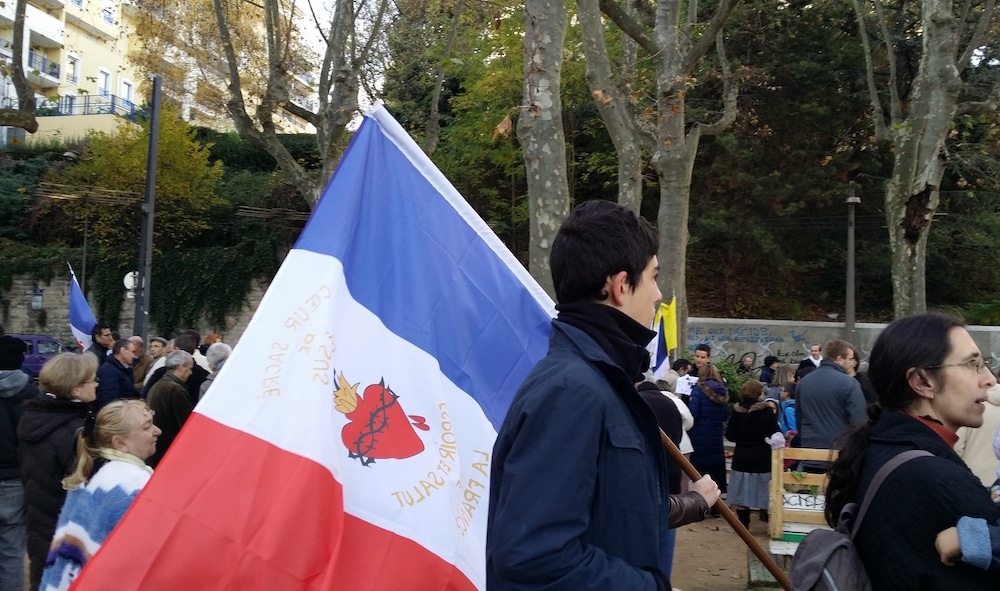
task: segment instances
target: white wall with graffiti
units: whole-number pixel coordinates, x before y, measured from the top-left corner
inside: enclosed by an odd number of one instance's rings
[[[754,358],[754,367],[760,366],[767,355],[774,355],[783,363],[797,363],[808,355],[810,344],[817,343],[823,346],[828,340],[837,338],[849,341],[859,350],[862,360],[867,360],[876,337],[887,324],[881,323],[857,323],[853,335],[845,336],[845,324],[841,322],[812,322],[746,319],[723,319],[690,317],[688,321],[687,344],[688,349],[682,357],[692,360],[695,347],[703,343],[711,345],[713,360],[727,359],[737,361],[748,354]],[[1000,366],[1000,327],[988,326],[968,326],[969,330],[990,366],[996,370]]]

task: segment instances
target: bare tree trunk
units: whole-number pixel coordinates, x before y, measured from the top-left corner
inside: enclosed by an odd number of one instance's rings
[[[601,11],[654,60],[657,78],[656,125],[647,130],[643,119],[632,114],[624,124],[624,117],[608,109],[601,110],[606,127],[633,134],[632,143],[620,142],[625,147],[646,146],[650,153],[650,165],[658,176],[660,198],[657,223],[660,241],[659,260],[660,265],[659,286],[665,299],[677,297],[679,350],[686,350],[688,306],[686,294],[686,253],[688,238],[689,199],[694,161],[701,136],[718,133],[733,123],[736,117],[736,103],[739,87],[731,74],[722,41],[722,27],[740,0],[720,0],[711,21],[697,33],[697,1],[683,3],[678,0],[657,0],[654,14],[635,15],[612,0],[598,0]],[[712,124],[696,124],[686,131],[685,94],[694,83],[692,72],[714,43],[723,75],[723,114]],[[599,21],[590,21],[586,12],[592,10],[592,2],[579,0],[581,25],[585,33],[584,43],[600,49],[600,41],[589,38],[598,35]],[[606,92],[616,110],[628,95],[628,88],[619,79],[616,90]],[[609,74],[604,82],[596,77],[604,75],[605,66],[598,61],[593,64],[594,79],[603,86],[612,85]],[[587,52],[589,79],[592,56],[600,60],[600,51]],[[632,159],[633,155],[626,150],[623,158]],[[600,110],[600,96],[594,91]],[[647,30],[650,22],[654,24],[652,31]]]
[[[918,69],[906,102],[896,88],[895,48],[890,38],[889,21],[877,1],[873,11],[888,58],[889,76],[889,125],[885,120],[886,116],[875,81],[873,52],[865,23],[867,16],[860,2],[854,0],[865,57],[875,130],[879,138],[890,142],[894,151],[893,173],[885,191],[886,218],[890,236],[891,268],[894,316],[898,317],[926,311],[926,244],[933,216],[939,204],[940,186],[948,156],[945,142],[957,112],[986,111],[997,109],[996,96],[975,104],[958,105],[962,86],[960,70],[968,67],[972,53],[986,42],[985,32],[994,12],[994,1],[990,1],[977,13],[979,19],[961,20],[970,29],[963,34],[951,0],[924,0],[921,5],[922,50]],[[964,37],[968,39],[968,46],[960,53],[959,42]],[[994,96],[1000,86],[994,86]]]
[[[526,166],[530,219],[529,270],[546,292],[555,297],[549,262],[552,242],[561,223],[569,212],[565,134],[563,128],[560,91],[561,85],[561,67],[566,27],[566,10],[562,0],[526,0],[524,8],[524,105],[518,118],[517,131]]]
[[[950,0],[926,0],[922,3],[923,49],[908,114],[905,120],[893,125],[895,152],[893,175],[886,189],[886,213],[890,235],[894,312],[897,317],[926,311],[926,245],[932,218],[939,203],[940,184],[947,158],[945,140],[955,115],[961,83],[957,66],[958,32]]]
[[[38,128],[38,123],[35,116],[35,103],[34,94],[27,82],[24,69],[24,54],[23,56],[25,17],[27,0],[16,0],[13,38],[13,63],[11,69],[10,76],[18,98],[18,109],[0,109],[0,126],[9,126],[21,128],[30,133],[36,132]]]
[[[222,0],[213,0],[217,23],[229,74],[229,99],[227,106],[240,136],[263,148],[276,159],[286,180],[298,188],[312,205],[316,204],[339,160],[338,143],[357,110],[360,71],[372,50],[375,36],[380,33],[389,0],[376,0],[374,13],[365,20],[370,36],[362,40],[355,16],[356,6],[352,0],[336,0],[329,30],[324,37],[327,43],[318,81],[319,108],[314,113],[295,104],[290,97],[290,73],[294,68],[291,61],[295,50],[290,44],[293,15],[281,13],[288,6],[280,0],[263,0],[268,56],[268,77],[266,89],[253,116],[247,110],[241,78],[240,61],[236,53],[229,28],[226,3]],[[305,169],[278,140],[274,114],[277,109],[283,109],[313,124],[317,128],[316,140],[323,168],[318,175]]]
[[[679,350],[684,351],[686,347],[688,308],[686,289],[686,259],[689,234],[688,230],[690,189],[694,162],[700,137],[700,128],[696,125],[691,131],[691,138],[684,134],[683,98],[667,96],[659,112],[671,113],[671,103],[677,106],[677,116],[660,117],[661,137],[670,138],[654,152],[650,163],[658,176],[660,201],[657,222],[660,244],[658,258],[660,265],[660,286],[664,300],[677,297],[677,325]]]
[[[635,42],[627,37],[623,51],[623,62],[616,82],[604,37],[604,28],[597,0],[578,0],[578,16],[580,23],[586,60],[586,75],[588,86],[614,145],[618,159],[618,203],[639,214],[642,198],[642,177],[641,173],[643,142],[652,147],[654,134],[648,128],[645,134],[640,130],[632,102],[623,88],[634,64]]]

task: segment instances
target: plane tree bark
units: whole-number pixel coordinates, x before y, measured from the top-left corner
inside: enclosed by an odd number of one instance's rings
[[[552,241],[563,219],[568,215],[570,199],[567,177],[566,143],[562,120],[561,85],[561,71],[566,30],[566,9],[563,0],[526,0],[524,5],[523,82],[523,104],[517,122],[517,133],[522,149],[526,170],[530,220],[529,271],[547,293],[555,297],[549,262]]]
[[[657,222],[660,241],[659,261],[660,267],[659,283],[665,299],[677,298],[679,348],[684,351],[688,310],[686,294],[686,258],[691,177],[700,137],[721,132],[735,121],[739,85],[725,54],[722,33],[724,24],[740,0],[720,0],[709,23],[699,24],[697,1],[658,0],[654,5],[643,1],[634,3],[635,9],[626,8],[612,0],[577,0],[586,56],[588,83],[619,156],[619,202],[637,211],[641,202],[641,159],[644,152],[657,176],[659,191]],[[640,105],[631,92],[627,53],[623,68],[614,72],[604,39],[604,26],[596,7],[645,53],[654,65],[656,77],[656,99],[653,105]],[[722,80],[721,112],[715,121],[688,123],[686,116],[686,95],[695,84],[694,70],[713,48],[716,52]]]
[[[948,0],[922,0],[918,13],[908,14],[904,7],[889,16],[879,0],[870,3],[852,0],[857,18],[865,60],[875,138],[890,145],[894,157],[892,175],[885,188],[885,213],[890,235],[890,244],[894,315],[898,317],[926,311],[926,246],[932,220],[940,201],[941,182],[948,160],[946,141],[957,115],[996,110],[1000,96],[1000,76],[996,79],[986,95],[977,97],[970,90],[963,76],[971,68],[988,65],[974,61],[975,53],[989,46],[994,52],[1000,42],[988,32],[998,24],[994,0],[955,2]],[[900,28],[920,34],[919,57],[915,74],[911,74],[914,46]],[[880,42],[884,51],[884,61],[878,63],[876,47]],[[879,80],[876,74],[884,69],[888,72],[886,80]]]

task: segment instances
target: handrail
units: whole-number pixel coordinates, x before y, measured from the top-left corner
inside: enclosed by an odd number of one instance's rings
[[[55,116],[90,115],[112,114],[120,116],[133,121],[146,116],[146,110],[139,107],[132,102],[115,95],[93,95],[86,94],[82,95],[60,97],[57,101],[45,98],[36,98],[36,117]]]

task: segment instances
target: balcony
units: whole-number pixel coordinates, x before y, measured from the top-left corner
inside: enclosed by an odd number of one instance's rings
[[[0,3],[0,28],[10,28],[12,27],[15,15],[15,3],[7,1],[7,2]]]
[[[26,34],[30,28],[30,44],[37,47],[56,48],[62,48],[64,35],[64,26],[61,18],[57,18],[40,9],[28,3],[25,14]]]
[[[57,102],[44,98],[36,98],[36,117],[90,115],[116,115],[134,122],[139,118],[147,116],[147,112],[128,100],[112,95],[101,96],[83,95],[61,97]]]
[[[60,79],[60,64],[31,49],[28,54],[26,71],[25,73],[30,83],[46,88],[58,87]]]
[[[67,25],[81,29],[89,35],[107,40],[115,40],[119,35],[118,25],[115,23],[114,12],[106,9],[98,9],[92,0],[88,2],[70,0],[65,11],[65,19]]]
[[[32,0],[33,4],[47,10],[59,10],[63,8],[65,4],[63,0]]]

